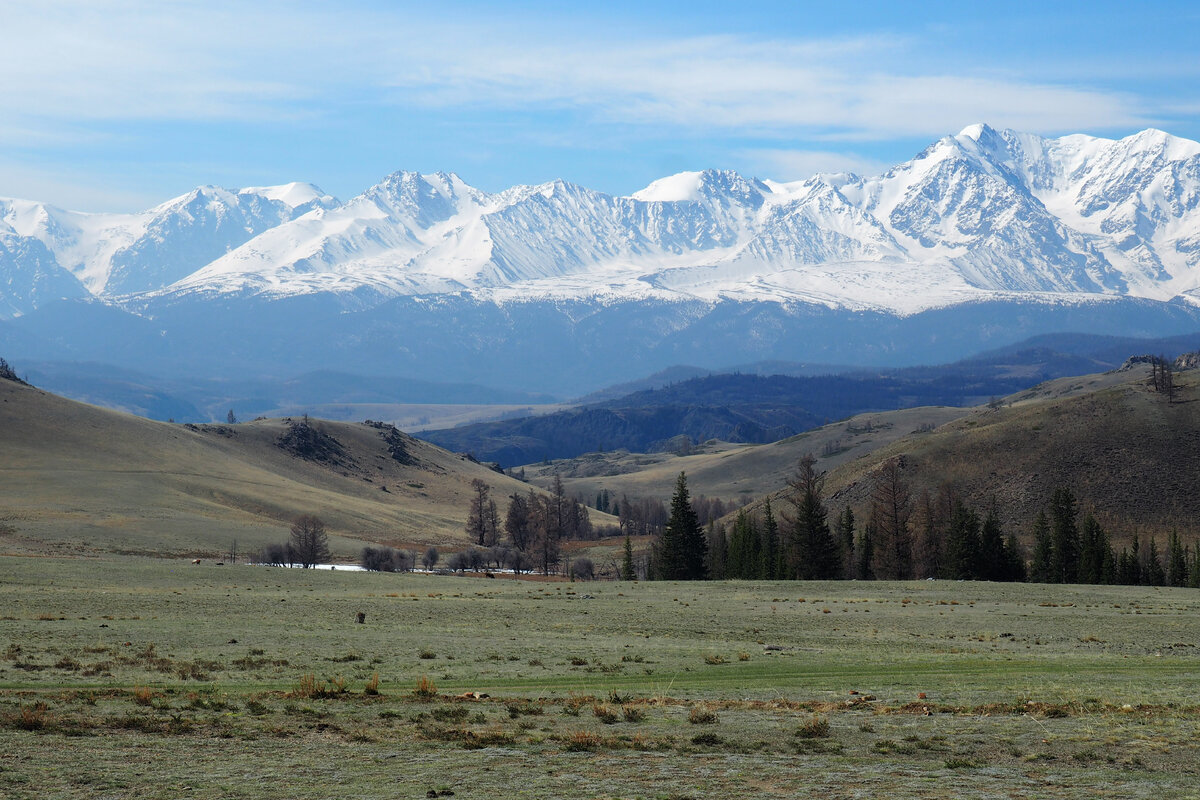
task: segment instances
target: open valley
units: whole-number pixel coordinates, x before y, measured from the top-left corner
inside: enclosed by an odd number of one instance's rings
[[[12,798],[155,797],[169,784],[196,798],[325,797],[334,784],[343,796],[374,798],[441,796],[720,798],[751,791],[758,797],[1184,797],[1196,787],[1200,720],[1200,650],[1194,637],[1200,594],[1188,589],[1011,585],[965,582],[840,582],[578,583],[317,571],[145,559],[71,560],[11,557],[0,560],[0,791]]]

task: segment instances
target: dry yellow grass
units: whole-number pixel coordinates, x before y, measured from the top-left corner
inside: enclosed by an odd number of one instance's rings
[[[489,482],[503,510],[503,497],[528,486],[436,447],[405,436],[410,465],[392,459],[383,431],[367,424],[311,421],[312,426],[336,438],[347,454],[337,466],[300,459],[275,444],[288,430],[285,420],[269,419],[234,425],[189,426],[157,422],[76,402],[8,381],[0,381],[0,552],[75,555],[109,552],[168,555],[219,556],[236,538],[243,553],[286,537],[291,518],[302,513],[317,513],[328,525],[335,554],[352,557],[365,541],[411,546],[465,544],[464,526],[473,478]]]
[[[995,500],[1002,522],[1013,532],[1027,533],[1032,519],[1059,486],[1071,488],[1083,513],[1094,513],[1120,543],[1138,531],[1144,540],[1154,534],[1161,550],[1171,530],[1177,530],[1186,542],[1200,535],[1200,495],[1195,492],[1194,477],[1200,469],[1200,453],[1193,445],[1200,433],[1200,407],[1196,371],[1177,374],[1178,395],[1174,403],[1148,388],[1148,368],[1052,381],[1008,398],[1000,408],[983,407],[928,434],[901,439],[829,472],[826,493],[866,513],[876,471],[887,458],[903,457],[903,477],[916,495],[948,486],[980,508]]]

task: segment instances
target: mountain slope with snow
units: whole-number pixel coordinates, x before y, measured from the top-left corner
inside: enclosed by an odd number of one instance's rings
[[[1151,129],[1119,140],[1076,135],[1053,139],[975,124],[879,175],[828,174],[785,184],[713,169],[668,176],[628,196],[614,196],[560,180],[487,193],[448,173],[397,172],[344,203],[305,183],[231,190],[205,186],[138,214],[81,214],[30,201],[0,199],[0,341],[8,356],[115,363],[163,373],[286,375],[318,368],[463,381],[566,395],[683,363],[710,367],[772,359],[881,366],[951,360],[1038,334],[1097,330],[1128,336],[1168,336],[1200,329],[1200,144]]]
[[[515,297],[777,301],[909,313],[970,300],[1029,295],[1060,299],[1117,296],[1200,302],[1200,144],[1150,129],[1118,141],[1079,135],[1050,139],[975,124],[879,176],[823,175],[784,185],[713,170],[666,177],[625,198],[558,181],[488,194],[450,174],[396,173],[344,204],[305,184],[232,191],[206,186],[137,215],[86,215],[23,201],[0,201],[0,244],[6,247],[4,295],[8,316],[34,307],[46,297],[78,295],[65,270],[96,297],[174,300],[191,295],[281,297],[327,293],[370,305],[391,297],[463,292],[501,301]]]

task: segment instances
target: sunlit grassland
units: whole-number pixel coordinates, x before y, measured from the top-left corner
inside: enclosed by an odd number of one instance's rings
[[[329,796],[411,797],[449,788],[460,797],[726,797],[746,789],[765,796],[996,796],[996,791],[1035,796],[1183,796],[1195,785],[1200,727],[1200,592],[1140,587],[1065,587],[968,583],[574,583],[296,570],[155,560],[65,560],[0,558],[0,793],[18,797],[159,796],[163,787],[188,785],[197,797]],[[814,719],[829,722],[824,736],[800,733]],[[421,679],[436,685],[431,695],[413,694]],[[465,692],[487,693],[487,699],[457,699]]]

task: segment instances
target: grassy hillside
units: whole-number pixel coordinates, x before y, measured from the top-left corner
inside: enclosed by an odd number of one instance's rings
[[[1051,381],[1011,397],[999,408],[982,407],[927,434],[905,437],[831,471],[825,484],[831,505],[850,504],[866,511],[877,468],[888,458],[902,457],[902,475],[915,494],[947,485],[981,508],[994,499],[1001,517],[1010,530],[1026,533],[1031,521],[1058,486],[1073,490],[1084,513],[1091,512],[1121,539],[1138,532],[1157,535],[1160,549],[1172,528],[1188,541],[1200,535],[1200,495],[1196,491],[1196,475],[1200,473],[1200,451],[1194,446],[1200,435],[1200,373],[1194,370],[1175,374],[1179,392],[1174,403],[1148,386],[1148,366],[1125,371]]]
[[[780,490],[805,453],[816,455],[819,469],[828,470],[908,435],[933,428],[970,413],[966,408],[924,407],[884,413],[860,415],[770,444],[756,445],[710,442],[696,448],[691,454],[605,452],[522,467],[528,480],[547,487],[557,472],[569,492],[590,501],[604,488],[614,497],[670,499],[679,471],[687,472],[691,494],[720,498],[725,501],[752,500],[763,494]]]
[[[395,545],[462,544],[471,480],[479,477],[490,484],[498,497],[527,488],[524,484],[387,427],[312,420],[306,432],[301,420],[268,419],[234,425],[183,425],[158,422],[71,401],[13,381],[0,379],[0,552],[82,555],[110,552],[163,555],[216,555],[226,552],[236,538],[243,553],[286,538],[291,519],[302,513],[317,513],[328,525],[335,554],[353,556],[365,540]]]
[[[710,441],[686,456],[666,454],[600,453],[524,467],[526,478],[546,486],[557,471],[569,491],[589,500],[604,488],[613,496],[670,498],[678,472],[686,471],[692,493],[729,501],[758,500],[767,493],[779,492],[803,455],[817,456],[817,469],[826,471],[826,502],[835,512],[848,502],[865,522],[878,469],[887,459],[902,458],[902,474],[915,500],[923,492],[949,487],[979,509],[994,501],[1007,529],[1027,539],[1030,523],[1058,486],[1073,490],[1082,514],[1093,513],[1120,543],[1136,534],[1155,537],[1161,550],[1171,530],[1177,530],[1187,543],[1200,537],[1200,495],[1195,490],[1195,476],[1200,473],[1200,453],[1192,443],[1200,439],[1200,370],[1176,372],[1178,393],[1172,403],[1149,386],[1149,367],[1141,364],[1131,369],[1049,381],[995,403],[975,408],[922,408],[862,415],[771,444],[746,446]]]

